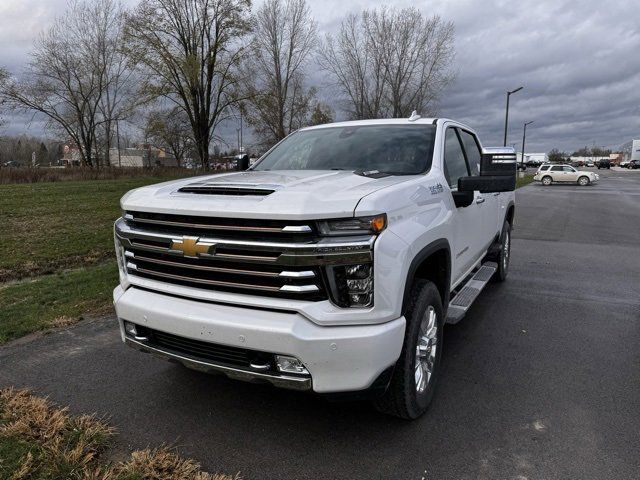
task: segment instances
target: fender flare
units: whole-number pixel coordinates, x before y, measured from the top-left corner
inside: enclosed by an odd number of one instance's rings
[[[515,214],[515,202],[512,200],[511,199],[506,207],[505,221],[506,220],[510,209],[513,208],[513,213],[511,224],[512,229],[514,227],[513,222],[514,224]]]
[[[402,314],[406,314],[407,305],[416,272],[418,268],[426,258],[427,258],[438,251],[445,250],[447,258],[446,266],[447,270],[446,275],[446,281],[444,290],[443,307],[446,312],[449,300],[451,277],[451,251],[449,243],[447,239],[441,238],[430,243],[418,252],[412,260],[408,270],[405,283],[402,307]]]

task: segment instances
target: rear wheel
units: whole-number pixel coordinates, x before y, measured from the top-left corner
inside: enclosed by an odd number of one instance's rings
[[[546,186],[550,186],[553,182],[552,178],[550,176],[546,176],[542,178],[542,184]]]
[[[581,186],[585,186],[589,185],[590,182],[588,177],[584,176],[581,176],[578,180],[578,184]]]
[[[511,224],[505,219],[500,238],[500,252],[497,259],[498,267],[492,279],[497,282],[501,282],[505,281],[507,277],[510,259],[511,235]]]
[[[440,368],[444,320],[442,303],[439,292],[432,282],[425,280],[417,280],[412,288],[409,308],[405,316],[407,322],[403,347],[388,388],[384,395],[375,401],[375,406],[379,411],[406,419],[415,419],[425,413],[434,395]]]

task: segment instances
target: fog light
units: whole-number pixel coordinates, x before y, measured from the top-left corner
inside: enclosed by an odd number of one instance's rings
[[[300,360],[294,357],[281,355],[275,355],[277,368],[280,372],[302,374],[309,374],[308,371]]]
[[[129,335],[135,337],[138,335],[137,329],[135,324],[128,322],[124,322],[125,332]]]

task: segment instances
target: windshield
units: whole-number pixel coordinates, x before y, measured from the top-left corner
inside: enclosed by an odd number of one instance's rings
[[[270,152],[253,168],[258,171],[273,170],[323,170],[378,171],[384,173],[406,175],[422,173],[429,169],[431,165],[435,133],[435,125],[377,125],[332,127],[299,131],[287,137]]]

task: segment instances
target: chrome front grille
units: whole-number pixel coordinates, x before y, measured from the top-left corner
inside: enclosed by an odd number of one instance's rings
[[[328,265],[341,265],[372,261],[373,236],[353,237],[346,240],[319,237],[315,232],[315,225],[309,222],[245,220],[134,212],[126,212],[124,218],[117,221],[115,227],[116,237],[124,249],[124,268],[135,284],[135,277],[197,288],[312,301],[328,299],[324,267]]]

